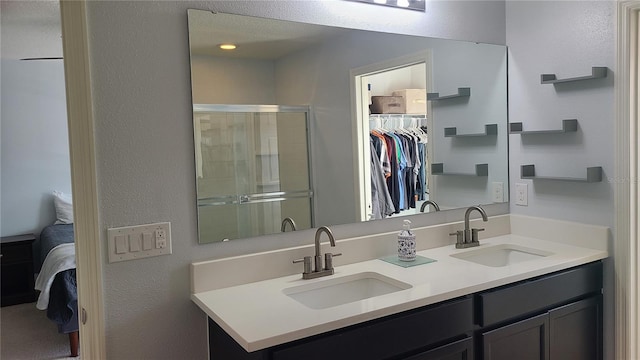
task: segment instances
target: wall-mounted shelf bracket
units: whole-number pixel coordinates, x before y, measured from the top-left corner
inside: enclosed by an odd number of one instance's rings
[[[577,119],[563,119],[562,122],[562,129],[554,130],[548,130],[526,131],[523,130],[523,123],[519,122],[509,124],[509,129],[511,134],[519,134],[523,135],[534,134],[550,134],[559,133],[576,132],[578,128],[578,123]]]
[[[427,100],[432,101],[443,100],[457,98],[466,97],[470,97],[471,89],[472,88],[466,87],[463,88],[458,88],[458,92],[459,93],[450,95],[442,96],[441,97],[439,93],[427,93]]]
[[[555,74],[541,74],[541,84],[551,84],[571,82],[586,80],[601,78],[607,77],[607,67],[592,67],[592,74],[585,76],[561,79],[557,79]]]
[[[527,179],[558,180],[562,181],[583,182],[591,183],[596,182],[602,182],[602,167],[587,167],[587,174],[586,178],[560,177],[536,176],[535,171],[535,165],[531,164],[529,165],[521,165],[521,179]]]
[[[459,134],[457,132],[457,127],[452,127],[444,128],[444,137],[477,137],[492,136],[497,135],[498,129],[496,124],[486,124],[484,133]]]
[[[484,177],[488,176],[488,164],[475,164],[475,173],[444,173],[444,163],[433,163],[431,166],[432,175],[444,175],[467,176],[473,176]]]

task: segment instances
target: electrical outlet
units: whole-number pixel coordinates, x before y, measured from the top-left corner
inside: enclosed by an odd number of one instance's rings
[[[499,203],[504,202],[504,186],[502,182],[493,182],[492,185],[492,201],[495,203]]]
[[[517,205],[524,206],[528,206],[528,185],[525,183],[516,183],[515,186],[515,204]]]
[[[163,229],[157,229],[156,231],[155,229],[156,248],[158,249],[162,249],[166,247],[166,231]]]

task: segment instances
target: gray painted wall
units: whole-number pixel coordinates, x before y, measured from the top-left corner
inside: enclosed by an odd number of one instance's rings
[[[66,109],[64,70],[62,61],[25,61],[2,59],[1,68],[1,169],[1,210],[0,231],[2,236],[8,236],[34,232],[37,236],[43,227],[54,223],[56,219],[52,193],[54,189],[70,194],[71,186]]]
[[[273,88],[275,67],[273,61],[269,60],[245,59],[230,59],[201,55],[196,55],[191,58],[191,65],[196,76],[192,77],[192,95],[194,104],[275,104],[275,92]]]
[[[508,182],[507,151],[508,153],[507,132],[507,61],[505,48],[483,44],[472,45],[461,43],[454,43],[458,46],[448,46],[446,57],[440,57],[434,50],[433,79],[433,92],[438,92],[443,96],[457,93],[457,87],[471,87],[471,97],[464,99],[457,99],[431,102],[431,118],[433,122],[429,139],[433,146],[432,163],[443,163],[445,173],[474,173],[476,164],[488,164],[488,177],[466,176],[433,176],[431,186],[434,195],[433,199],[444,209],[468,206],[472,204],[488,204],[492,202],[491,190],[493,182],[503,183],[505,187]],[[497,124],[498,136],[466,138],[452,138],[444,137],[444,129],[448,127],[457,127],[457,134],[482,133],[486,124]]]
[[[470,168],[476,163],[490,163],[489,177],[461,180],[459,176],[433,180],[431,189],[436,201],[445,208],[490,202],[489,187],[492,181],[507,182],[506,101],[506,58],[504,46],[477,44],[468,42],[391,36],[386,34],[359,31],[336,37],[319,47],[306,50],[281,59],[277,64],[278,98],[280,103],[293,104],[312,104],[314,120],[311,129],[314,176],[314,191],[316,195],[316,220],[318,225],[351,223],[355,221],[356,207],[356,195],[353,190],[354,170],[358,165],[353,156],[353,125],[350,120],[351,106],[349,71],[369,65],[382,63],[403,56],[412,55],[430,49],[432,54],[430,67],[434,74],[430,86],[445,95],[457,91],[457,86],[470,86],[476,90],[469,101],[456,104],[432,104],[433,129],[429,133],[434,149],[433,161],[449,163],[449,171]],[[501,136],[473,141],[452,142],[449,138],[444,138],[443,127],[458,126],[461,133],[484,130],[484,123],[498,123]]]
[[[199,260],[224,257],[274,247],[290,245],[287,236],[244,240],[221,244],[197,245],[193,145],[186,8],[213,9],[226,12],[413,34],[505,44],[504,1],[430,1],[427,12],[421,13],[344,1],[301,1],[149,2],[87,2],[94,109],[100,226],[104,228],[170,220],[172,227],[173,255],[104,265],[104,295],[108,357],[115,359],[204,359],[207,353],[205,315],[189,300],[189,263]],[[106,252],[106,231],[102,231],[100,240]]]
[[[529,207],[511,205],[511,212],[524,215],[541,216],[608,226],[613,226],[614,186],[607,178],[614,175],[614,110],[615,46],[614,25],[615,1],[582,1],[578,2],[552,1],[517,1],[507,3],[507,44],[509,48],[509,122],[522,122],[525,129],[560,129],[562,119],[578,118],[579,132],[560,135],[530,136],[510,135],[510,165],[512,196],[515,183],[527,183],[529,188]],[[520,180],[520,164],[536,164],[536,173],[541,175],[585,177],[588,166],[603,166],[604,182],[588,184],[551,181]],[[591,74],[591,66],[605,66],[609,68],[609,76],[605,79],[555,85],[540,84],[540,73],[556,73],[559,79]],[[539,23],[544,18],[544,27]]]
[[[608,179],[614,176],[614,115],[615,43],[615,1],[508,1],[507,6],[507,44],[509,48],[509,122],[523,122],[525,129],[560,129],[562,119],[577,118],[579,126],[578,133],[543,136],[530,136],[510,135],[510,174],[511,198],[515,199],[514,187],[516,183],[528,183],[529,205],[525,207],[510,204],[510,213],[552,218],[614,227],[614,184]],[[520,180],[520,164],[536,164],[536,175],[585,177],[587,166],[603,166],[604,178],[602,183],[577,183],[557,181]],[[605,358],[613,360],[613,274],[612,261],[608,261],[605,268]],[[607,78],[559,85],[540,84],[540,73],[556,73],[559,78],[590,75],[592,66],[607,66],[610,71]]]

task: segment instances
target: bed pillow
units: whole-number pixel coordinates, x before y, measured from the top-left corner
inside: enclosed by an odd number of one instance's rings
[[[54,224],[73,224],[74,221],[73,216],[73,210],[72,199],[71,195],[65,194],[61,192],[55,191],[53,192],[54,198],[54,203],[56,212],[56,216],[57,220]]]

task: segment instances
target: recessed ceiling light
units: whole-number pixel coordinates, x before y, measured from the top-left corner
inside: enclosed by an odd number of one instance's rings
[[[234,44],[220,44],[219,47],[220,49],[227,50],[232,50],[236,49],[237,46]]]

